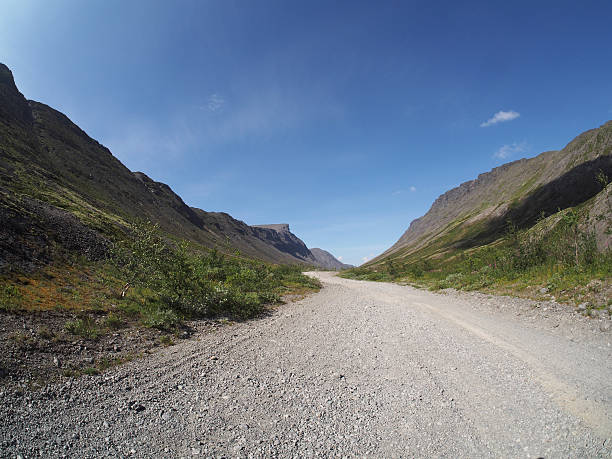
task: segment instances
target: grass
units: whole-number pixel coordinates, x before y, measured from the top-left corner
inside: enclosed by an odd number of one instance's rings
[[[453,288],[461,290],[477,290],[489,293],[508,294],[538,299],[549,299],[553,297],[558,301],[575,304],[588,303],[590,308],[602,308],[610,306],[612,293],[612,252],[597,252],[594,236],[579,228],[579,215],[571,209],[559,213],[545,225],[538,225],[530,230],[518,231],[512,227],[504,239],[491,244],[467,250],[456,250],[440,258],[422,258],[418,260],[387,260],[375,266],[356,268],[340,273],[342,277],[365,280],[406,283],[434,290]]]
[[[18,288],[14,285],[9,284],[5,284],[0,287],[0,310],[9,311],[13,311],[18,309],[22,306],[23,300],[22,294]]]
[[[92,339],[96,339],[102,332],[101,327],[92,319],[88,317],[66,322],[65,326],[65,330],[71,334],[80,336],[84,338]]]
[[[300,266],[274,265],[252,260],[224,255],[216,251],[167,241],[154,226],[143,225],[131,240],[118,245],[114,258],[95,262],[76,257],[61,260],[31,274],[15,273],[0,278],[0,310],[11,312],[30,313],[49,311],[74,316],[64,324],[64,332],[87,339],[93,339],[126,327],[141,326],[173,331],[185,320],[203,317],[227,317],[233,320],[242,320],[257,316],[269,305],[278,303],[284,294],[303,294],[320,289],[318,281],[303,275]],[[121,292],[127,282],[130,286],[122,297]]]

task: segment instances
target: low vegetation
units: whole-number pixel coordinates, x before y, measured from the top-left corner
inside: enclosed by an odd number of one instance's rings
[[[254,317],[263,312],[267,305],[279,303],[284,294],[318,290],[320,284],[315,280],[302,274],[302,266],[273,265],[253,260],[226,255],[217,251],[166,239],[157,226],[146,223],[134,224],[131,236],[115,244],[108,259],[94,262],[77,257],[52,264],[33,274],[12,274],[4,278],[0,284],[0,309],[8,312],[39,311],[53,311],[74,317],[65,323],[63,332],[89,339],[130,326],[135,325],[171,330],[187,319],[224,317],[233,320],[241,320]]]
[[[587,302],[589,308],[603,308],[612,304],[610,285],[612,277],[612,254],[610,250],[603,252],[598,251],[594,234],[582,228],[579,211],[568,209],[557,214],[553,225],[550,221],[542,221],[530,229],[519,230],[509,221],[506,236],[495,243],[473,249],[452,252],[445,257],[429,258],[413,261],[388,260],[376,266],[356,268],[342,273],[343,277],[366,280],[403,282],[436,290],[450,288],[465,290],[480,290],[494,293],[513,294],[530,297],[547,298],[554,296],[557,300],[579,304]]]
[[[134,224],[130,235],[113,243],[107,257],[100,260],[93,260],[64,251],[53,262],[33,271],[13,271],[0,277],[0,313],[5,327],[0,332],[0,383],[8,375],[17,379],[27,376],[43,382],[54,376],[97,375],[107,368],[148,352],[154,347],[172,345],[177,339],[189,336],[193,325],[187,321],[205,318],[224,323],[256,317],[288,295],[301,295],[320,289],[318,281],[302,274],[303,266],[274,265],[222,253],[191,243],[169,238],[156,226],[146,223]]]
[[[120,295],[130,301],[137,300],[146,311],[151,326],[161,326],[167,323],[173,323],[185,317],[193,318],[226,316],[238,319],[251,318],[261,313],[266,305],[279,302],[281,294],[294,287],[319,288],[318,282],[301,274],[301,266],[278,266],[252,260],[227,256],[215,250],[194,250],[186,241],[170,245],[160,233],[157,227],[146,223],[134,225],[134,237],[117,244],[113,252],[113,264],[117,269],[117,277],[126,280]]]

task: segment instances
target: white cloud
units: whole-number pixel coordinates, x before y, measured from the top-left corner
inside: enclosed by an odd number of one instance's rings
[[[209,96],[207,106],[210,111],[215,112],[221,109],[225,103],[225,101],[222,97],[215,93]]]
[[[406,192],[406,190],[402,189],[399,189],[392,191],[391,195],[396,196],[402,194]],[[411,186],[407,189],[411,192],[415,192],[416,191],[416,187],[415,186]]]
[[[522,142],[518,143],[514,142],[516,143],[508,144],[504,145],[495,152],[493,156],[495,158],[501,159],[505,159],[519,153],[523,153],[527,150],[528,146],[527,146],[526,142]]]
[[[520,115],[519,113],[511,110],[509,111],[500,111],[496,113],[489,119],[487,121],[480,124],[480,127],[487,127],[501,122],[505,122],[513,120],[519,117]]]
[[[374,257],[374,254],[370,254],[367,256],[362,257],[363,264],[364,263],[368,261]]]

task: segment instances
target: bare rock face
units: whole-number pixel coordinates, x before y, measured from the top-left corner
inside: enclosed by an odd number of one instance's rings
[[[23,125],[31,125],[33,120],[31,111],[25,98],[18,90],[15,84],[12,73],[6,65],[0,63],[0,120],[5,121],[9,121]]]
[[[313,263],[316,261],[311,252],[303,241],[289,231],[289,224],[270,224],[268,225],[255,225],[251,226],[255,231],[258,237],[270,244],[282,252],[288,253],[306,263]]]
[[[288,224],[278,224],[256,225],[252,226],[259,238],[272,245],[280,251],[291,255],[302,260],[305,263],[320,268],[337,270],[350,268],[352,265],[343,264],[330,253],[319,248],[309,249],[304,242],[291,232]]]

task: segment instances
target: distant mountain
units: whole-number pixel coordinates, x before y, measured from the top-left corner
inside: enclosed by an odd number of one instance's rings
[[[225,213],[209,212],[188,206],[168,185],[155,181],[142,172],[131,172],[105,147],[90,137],[63,114],[41,103],[27,100],[17,89],[11,71],[0,63],[0,269],[28,269],[51,260],[58,249],[81,253],[94,258],[104,256],[109,240],[122,233],[136,219],[144,219],[158,224],[167,235],[192,241],[201,245],[270,262],[316,264],[316,260],[302,241],[290,233],[264,227],[251,227]]]
[[[265,231],[266,233],[260,235],[259,237],[266,240],[280,251],[291,254],[295,257],[304,261],[304,263],[310,264],[320,268],[337,270],[350,268],[352,265],[343,264],[330,253],[319,248],[310,249],[298,238],[291,232],[288,224],[269,224],[267,225],[253,225],[254,229]],[[275,235],[268,234],[271,230]]]
[[[329,252],[319,248],[314,248],[309,249],[315,258],[317,265],[327,269],[338,270],[348,269],[354,267],[353,265],[345,264],[338,260]]]
[[[308,263],[313,263],[315,260],[305,243],[292,233],[290,231],[288,224],[270,224],[268,225],[253,225],[252,228],[257,232],[258,237],[282,252],[290,254],[294,257]]]
[[[548,151],[530,159],[522,159],[498,167],[441,195],[424,216],[413,221],[407,230],[393,246],[366,265],[372,266],[391,260],[410,262],[426,258],[445,258],[451,256],[456,250],[481,246],[496,241],[504,235],[510,222],[518,228],[530,228],[540,219],[555,219],[559,210],[578,206],[590,216],[589,223],[596,235],[598,248],[602,250],[610,249],[612,240],[609,229],[598,216],[610,214],[612,207],[610,200],[610,186],[605,187],[598,178],[612,178],[612,120],[599,127],[581,134],[560,151]]]

